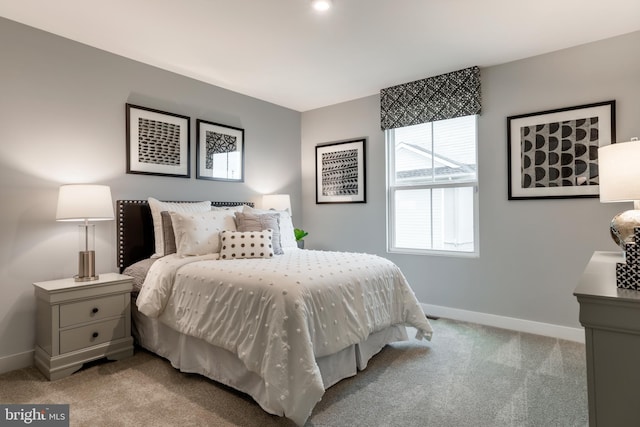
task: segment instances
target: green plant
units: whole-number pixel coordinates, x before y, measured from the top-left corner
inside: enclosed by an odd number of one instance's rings
[[[301,229],[296,228],[295,227],[294,232],[296,240],[297,241],[304,239],[308,234],[309,233]]]

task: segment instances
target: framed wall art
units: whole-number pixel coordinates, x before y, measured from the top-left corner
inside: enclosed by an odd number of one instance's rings
[[[598,148],[615,142],[615,100],[597,103],[507,117],[508,151],[508,200],[545,198],[599,197]]]
[[[190,118],[185,116],[130,104],[126,104],[126,143],[127,173],[155,175],[190,178]]]
[[[366,138],[326,144],[316,146],[316,203],[366,203],[365,144]]]
[[[244,182],[244,129],[233,127],[198,119],[196,123],[197,131],[197,142],[196,155],[197,170],[196,179],[202,179],[239,182]]]

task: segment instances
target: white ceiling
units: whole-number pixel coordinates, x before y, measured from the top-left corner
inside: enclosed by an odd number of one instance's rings
[[[334,0],[334,8],[322,14],[313,11],[308,0],[0,0],[0,16],[111,52],[225,88],[299,111],[304,111],[374,94],[382,88],[475,65],[486,67],[640,30],[640,0]]]

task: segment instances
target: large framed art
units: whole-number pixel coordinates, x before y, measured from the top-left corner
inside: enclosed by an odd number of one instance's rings
[[[240,182],[244,182],[244,129],[233,127],[198,119],[196,123],[197,131],[197,149],[196,153],[197,171],[196,178],[201,179]]]
[[[190,118],[185,116],[130,104],[126,104],[126,147],[127,173],[168,176],[190,178]]]
[[[316,146],[316,203],[366,203],[365,144],[366,138],[325,144]]]
[[[508,200],[550,198],[599,197],[598,148],[615,142],[615,100],[507,117],[508,153]]]

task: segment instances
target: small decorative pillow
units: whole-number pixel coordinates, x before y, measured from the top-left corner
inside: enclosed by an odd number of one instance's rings
[[[235,230],[235,224],[232,213],[228,212],[214,211],[208,211],[206,212],[185,213],[177,212],[170,212],[176,241],[177,254],[182,257],[186,256],[201,255],[220,252],[220,231],[225,230]]]
[[[280,255],[284,253],[282,249],[280,241],[279,218],[279,214],[275,212],[264,214],[256,214],[250,213],[234,212],[237,231],[245,232],[248,231],[259,231],[271,229],[273,234],[272,242],[275,255]]]
[[[220,259],[225,260],[251,258],[272,258],[274,254],[272,242],[272,229],[266,229],[268,230],[243,232],[226,230],[220,232],[221,247],[220,254]]]

